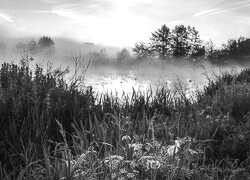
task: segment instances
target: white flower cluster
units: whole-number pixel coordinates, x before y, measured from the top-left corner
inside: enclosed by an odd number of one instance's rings
[[[70,166],[71,167],[75,166],[76,162],[76,160],[70,160],[72,161],[65,160],[66,166],[69,167]]]
[[[124,158],[122,156],[114,155],[110,155],[112,156],[107,156],[109,157],[105,158],[104,162],[107,166],[113,170],[118,168],[118,167],[120,163]]]
[[[131,140],[130,136],[126,135],[122,137],[122,140],[126,140],[131,141]]]
[[[134,151],[137,151],[142,149],[143,145],[139,143],[132,143],[134,144],[129,144],[129,148],[133,148]]]
[[[133,173],[127,173],[127,177],[130,178],[134,178],[135,176],[135,174]]]
[[[138,158],[142,156],[143,154],[143,153],[142,149],[143,145],[139,143],[132,143],[134,144],[129,144],[129,148],[133,148],[134,152],[133,151],[133,156],[134,158]]]
[[[150,159],[152,160],[147,160],[146,165],[148,170],[149,169],[159,169],[161,165],[159,161],[158,160],[154,160]]]
[[[144,156],[140,158],[139,161],[142,165],[148,169],[158,169],[162,166],[161,165],[160,161],[155,158],[157,157],[151,156]]]
[[[125,168],[121,168],[119,173],[117,172],[115,172],[111,174],[112,179],[123,180],[127,180],[129,177],[129,179],[131,178],[135,178],[136,174],[137,174],[140,172],[133,170],[133,172],[128,172]]]

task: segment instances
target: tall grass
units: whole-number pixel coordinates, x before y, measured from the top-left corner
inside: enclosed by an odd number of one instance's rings
[[[37,65],[34,70],[29,67],[28,61],[24,61],[19,65],[6,63],[2,64],[0,71],[0,120],[1,124],[0,139],[0,179],[7,179],[245,179],[249,177],[250,163],[250,125],[249,114],[250,110],[249,77],[250,71],[246,70],[237,75],[225,74],[212,81],[202,90],[197,91],[197,96],[195,101],[186,97],[184,92],[179,92],[178,96],[173,95],[169,90],[160,87],[155,94],[150,90],[144,94],[133,91],[131,98],[124,94],[122,99],[110,94],[97,95],[91,87],[80,86],[83,78],[72,78],[70,82],[65,81],[65,71],[57,70],[46,71]]]

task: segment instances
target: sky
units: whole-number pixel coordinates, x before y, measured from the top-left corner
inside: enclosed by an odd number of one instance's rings
[[[177,25],[181,24],[194,26],[200,33],[201,39],[208,40],[210,39],[218,45],[226,41],[231,38],[237,38],[240,36],[250,37],[250,0],[0,0],[0,37],[19,37],[30,36],[35,37],[45,35],[53,37],[60,37],[71,38],[80,42],[90,42],[98,44],[121,47],[133,47],[136,42],[148,42],[150,35],[164,24],[172,28]]]

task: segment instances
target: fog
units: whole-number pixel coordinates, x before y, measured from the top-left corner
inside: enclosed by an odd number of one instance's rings
[[[148,59],[141,62],[130,65],[121,65],[99,66],[91,66],[88,70],[86,77],[86,82],[90,85],[94,85],[94,86],[98,92],[105,92],[116,91],[120,96],[124,92],[131,94],[132,92],[132,86],[135,90],[139,90],[145,92],[150,88],[155,91],[157,88],[162,87],[168,88],[172,90],[176,90],[176,88],[182,88],[190,95],[189,96],[199,88],[200,89],[205,86],[208,82],[208,78],[213,80],[216,76],[226,72],[235,73],[239,72],[243,67],[235,65],[231,65],[220,67],[211,64],[211,63],[204,61],[197,63],[193,63],[182,61],[178,62],[172,61],[168,62],[161,60],[152,59]]]
[[[22,57],[27,56],[33,57],[37,63],[47,61],[51,61],[57,65],[61,65],[65,64],[65,65],[71,61],[73,56],[86,55],[90,53],[99,52],[105,50],[110,57],[114,57],[119,49],[114,47],[110,47],[98,45],[92,43],[86,42],[78,42],[70,39],[64,38],[52,38],[55,44],[53,48],[53,52],[47,51],[40,51],[30,52],[26,47],[31,40],[33,40],[37,43],[39,41],[39,37],[26,37],[20,38],[0,37],[0,62],[7,62],[11,61],[18,62]],[[18,47],[21,43],[24,47]]]
[[[46,69],[49,62],[55,68],[65,69],[69,67],[70,72],[67,77],[74,75],[75,59],[82,68],[83,69],[78,69],[78,75],[86,72],[85,81],[86,85],[91,85],[98,92],[116,91],[121,94],[122,92],[131,93],[133,88],[144,91],[150,87],[154,89],[160,86],[163,86],[169,88],[174,88],[179,81],[181,81],[188,86],[192,83],[192,87],[202,87],[207,84],[208,77],[212,78],[224,72],[239,72],[243,67],[231,64],[222,66],[217,66],[212,64],[205,60],[200,60],[199,62],[189,61],[181,59],[161,60],[155,58],[141,59],[139,60],[133,57],[131,51],[128,51],[127,57],[119,58],[119,54],[122,50],[118,48],[102,46],[87,42],[83,43],[63,38],[53,38],[55,44],[53,49],[47,49],[42,51],[30,52],[24,48],[17,48],[20,43],[27,45],[33,38],[37,43],[39,38],[32,37],[24,38],[0,38],[0,63],[9,62],[19,63],[22,58],[32,57],[34,59],[31,63],[32,68],[37,63]],[[89,64],[87,71],[85,67]]]

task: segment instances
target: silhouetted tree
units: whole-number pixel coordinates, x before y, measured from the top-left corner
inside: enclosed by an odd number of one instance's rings
[[[206,47],[202,46],[202,42],[199,35],[198,31],[193,27],[181,25],[177,25],[172,31],[172,46],[173,56],[176,57],[197,57],[205,55],[205,48]]]
[[[244,38],[245,37],[241,37],[237,39],[231,39],[226,42],[228,43],[223,44],[221,48],[219,49],[214,50],[209,56],[209,59],[217,63],[224,63],[228,61],[234,61],[239,63],[243,63],[249,61],[250,59],[250,39]]]
[[[152,32],[152,37],[150,38],[151,42],[151,51],[158,53],[158,54],[160,57],[161,58],[166,58],[170,56],[172,52],[171,44],[172,42],[171,32],[169,28],[165,25],[162,25],[160,29],[159,29],[153,33]]]
[[[206,58],[208,58],[209,60],[210,56],[212,56],[212,55],[215,50],[215,45],[211,39],[209,41],[205,42],[205,54]]]
[[[200,38],[199,32],[194,28],[196,27],[192,27],[188,26],[187,28],[188,32],[188,39],[187,39],[190,49],[189,48],[189,53],[188,53],[190,57],[201,57],[205,56],[205,51],[206,53],[205,46]]]
[[[173,56],[176,57],[182,57],[187,56],[190,48],[188,42],[188,33],[187,28],[183,25],[177,25],[179,26],[175,26],[175,27],[172,31],[173,35],[172,36],[172,42],[171,47],[173,51]]]
[[[129,59],[130,58],[130,54],[128,50],[125,48],[123,48],[119,53],[118,51],[117,57],[118,63],[121,63]]]
[[[142,57],[153,56],[157,55],[161,58],[165,59],[171,57],[189,57],[194,58],[201,57],[205,55],[205,48],[202,44],[198,31],[193,27],[181,25],[175,26],[175,28],[171,31],[166,25],[162,25],[161,28],[156,31],[151,34],[153,35],[149,38],[151,42],[147,45],[144,43],[140,43],[136,44],[134,49],[133,50],[136,54],[137,57]]]
[[[227,54],[228,58],[235,60],[237,60],[239,62],[249,61],[250,59],[250,39],[244,38],[245,37],[241,37],[236,40],[234,39],[230,39],[225,46],[225,50],[227,50]]]
[[[43,36],[39,39],[38,44],[39,48],[44,49],[42,48],[47,48],[52,47],[55,43],[54,42],[50,37],[46,36]]]
[[[30,53],[34,54],[36,52],[37,48],[37,44],[35,40],[33,39],[31,40],[27,43],[27,49]]]
[[[230,39],[227,44],[224,45],[226,50],[228,51],[228,55],[234,58],[238,56],[239,56],[240,52],[240,49],[239,49],[237,40],[231,39]]]
[[[149,45],[146,44],[141,42],[142,43],[136,43],[135,46],[132,51],[135,53],[137,58],[142,59],[150,56],[152,53]]]
[[[238,50],[237,54],[238,52],[241,56],[242,55],[243,58],[249,58],[250,54],[250,39],[248,38],[240,37],[238,40]]]

